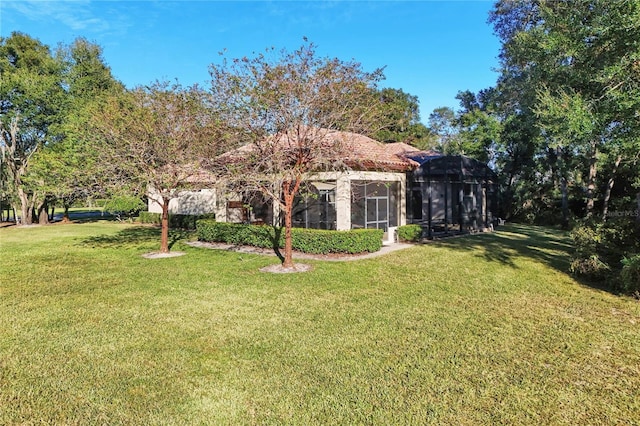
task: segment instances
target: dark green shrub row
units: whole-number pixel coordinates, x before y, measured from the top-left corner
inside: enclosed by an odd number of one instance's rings
[[[415,224],[406,225],[400,226],[397,229],[398,240],[406,242],[419,242],[422,237],[422,226]]]
[[[170,214],[169,217],[169,224],[170,228],[179,229],[189,229],[191,230],[196,229],[196,221],[203,219],[215,219],[215,214],[211,213],[212,214],[194,215]],[[139,213],[138,219],[140,223],[161,225],[161,214],[144,211]]]
[[[343,231],[333,231],[297,228],[292,228],[292,244],[294,250],[312,254],[345,253],[353,254],[378,251],[382,246],[383,230],[367,229]],[[198,240],[209,242],[222,242],[230,244],[245,245],[267,248],[284,247],[284,229],[270,226],[252,225],[216,222],[211,220],[198,220],[197,225]]]
[[[383,231],[375,229],[363,229],[343,231],[337,231],[310,229],[292,228],[292,243],[294,249],[302,252],[319,254],[336,253],[347,253],[352,254],[378,251],[382,246]]]
[[[222,242],[231,244],[244,245],[267,248],[279,247],[282,236],[276,235],[277,229],[272,227],[231,223],[217,222],[210,220],[198,220],[196,227],[199,241],[214,242]]]

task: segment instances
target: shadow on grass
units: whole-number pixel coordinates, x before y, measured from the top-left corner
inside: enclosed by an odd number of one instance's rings
[[[95,247],[117,248],[122,247],[130,247],[154,242],[160,245],[161,233],[161,228],[149,226],[137,226],[121,230],[115,234],[111,235],[100,235],[88,238],[82,241],[85,244]],[[193,231],[174,229],[169,230],[169,248],[171,249],[178,241],[186,239],[193,235]]]
[[[518,257],[528,257],[546,264],[562,272],[568,272],[572,247],[567,232],[548,228],[530,226],[508,225],[500,227],[496,232],[478,235],[447,239],[438,241],[437,244],[453,249],[474,252],[476,256],[481,257],[490,262],[498,262],[516,268],[514,259]]]
[[[281,252],[280,249],[280,245],[279,243],[281,239],[283,228],[284,227],[273,226],[274,231],[273,236],[271,239],[273,249],[275,254],[281,262],[284,262],[284,256]]]
[[[116,217],[106,212],[96,209],[97,210],[74,211],[69,212],[68,222],[75,223],[89,223],[101,221],[110,221],[117,222],[118,220]],[[65,223],[64,213],[57,211],[54,215],[51,221],[53,223]]]
[[[475,256],[480,257],[490,262],[498,262],[513,268],[518,268],[515,262],[516,258],[524,257],[538,261],[563,273],[570,274],[570,266],[573,247],[568,232],[550,227],[545,227],[513,224],[499,227],[496,232],[470,236],[440,240],[434,243],[442,246],[457,250],[473,252]],[[619,293],[613,290],[604,283],[591,281],[583,277],[572,275],[575,280],[585,286],[618,295]]]

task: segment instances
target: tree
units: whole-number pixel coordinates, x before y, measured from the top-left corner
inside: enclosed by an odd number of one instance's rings
[[[348,141],[327,138],[332,129],[371,135],[380,129],[380,98],[372,95],[376,93],[376,85],[383,77],[381,69],[370,72],[363,71],[359,63],[317,57],[313,43],[305,43],[301,48],[292,52],[281,51],[279,56],[271,57],[275,52],[271,49],[252,58],[242,58],[211,65],[212,89],[217,107],[234,128],[245,130],[244,140],[249,144],[235,156],[225,160],[232,165],[230,178],[244,188],[254,187],[273,200],[279,207],[284,218],[285,240],[283,268],[293,267],[291,234],[294,199],[313,173],[345,167],[340,160]]]
[[[53,167],[47,167],[49,174],[47,180],[50,192],[64,209],[63,220],[68,220],[68,208],[76,201],[103,193],[93,172],[96,168],[97,156],[83,133],[86,123],[92,119],[91,106],[106,96],[115,95],[124,91],[124,86],[113,77],[110,69],[103,60],[101,47],[82,38],[78,38],[70,46],[62,46],[57,52],[57,57],[64,66],[64,83],[67,95],[61,124],[54,129],[63,137],[48,153]]]
[[[93,118],[89,124],[88,135],[93,134],[94,149],[100,156],[99,175],[103,176],[105,186],[120,195],[131,194],[140,196],[144,194],[162,206],[160,252],[168,254],[169,204],[182,190],[189,189],[198,184],[197,178],[203,174],[201,166],[203,161],[220,153],[227,148],[223,127],[209,107],[206,93],[196,86],[185,88],[176,83],[157,82],[149,86],[137,88],[129,92],[108,97],[104,102],[95,103],[92,110]]]
[[[438,149],[445,154],[454,155],[466,155],[486,163],[493,159],[493,153],[497,146],[501,128],[501,121],[495,112],[494,101],[495,89],[487,89],[476,94],[468,90],[458,92],[456,97],[460,103],[460,109],[456,111],[449,107],[438,107],[429,116],[430,131],[437,135],[438,141]]]
[[[548,147],[554,151],[556,171],[560,181],[562,202],[562,226],[566,229],[569,224],[568,197],[568,187],[569,177],[572,173],[572,165],[575,161],[575,153],[581,149],[579,142],[592,137],[596,123],[595,118],[589,105],[585,104],[584,100],[578,93],[563,93],[559,96],[553,95],[546,89],[541,89],[538,94],[539,104],[535,112],[539,120],[538,125],[548,143]]]
[[[8,179],[6,185],[11,193],[16,194],[12,202],[19,204],[22,224],[31,224],[33,219],[32,213],[37,204],[44,202],[46,193],[38,189],[27,190],[23,181],[28,172],[33,155],[45,146],[56,142],[57,136],[50,129],[60,120],[64,91],[62,85],[62,66],[52,56],[48,47],[25,34],[14,32],[10,37],[0,39],[0,73],[2,77],[0,88],[0,150],[3,168]]]
[[[456,115],[459,129],[457,153],[464,154],[483,162],[489,162],[494,160],[494,153],[499,143],[500,134],[502,125],[501,117],[497,113],[495,103],[496,91],[492,88],[480,91],[477,95],[469,90],[459,92],[456,97],[460,102],[461,108]]]
[[[637,112],[639,105],[640,68],[636,59],[640,53],[640,4],[636,1],[616,1],[592,0],[583,2],[549,1],[530,2],[518,1],[498,1],[489,19],[503,42],[501,53],[502,73],[499,84],[512,94],[514,114],[531,115],[552,104],[561,108],[550,108],[545,115],[548,124],[551,110],[560,114],[555,120],[579,121],[581,116],[588,113],[594,125],[591,132],[577,134],[569,126],[557,127],[554,133],[546,131],[538,135],[541,139],[553,137],[538,146],[554,145],[558,139],[570,140],[575,151],[583,161],[574,167],[578,181],[584,182],[584,204],[587,216],[593,215],[598,189],[597,175],[603,161],[617,162],[618,155],[600,156],[601,151],[615,151],[619,153],[632,153],[633,149],[610,149],[612,145],[628,144],[633,138],[619,136],[637,132]],[[568,96],[579,100],[584,109],[566,108],[561,106]],[[612,173],[618,169],[614,167],[607,167]]]
[[[386,127],[376,132],[373,136],[374,139],[384,142],[404,142],[422,148],[432,148],[435,144],[435,135],[431,133],[425,125],[420,122],[419,102],[417,97],[404,92],[400,89],[385,88],[373,94],[381,100],[382,114],[384,118],[384,122],[388,123]]]
[[[429,116],[428,122],[430,131],[436,135],[438,140],[438,149],[444,153],[450,153],[458,138],[459,131],[457,119],[455,111],[449,107],[440,107],[433,110],[433,111]]]

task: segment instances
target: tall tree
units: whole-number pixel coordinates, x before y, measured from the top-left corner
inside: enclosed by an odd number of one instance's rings
[[[404,142],[422,148],[431,148],[436,144],[435,135],[431,133],[427,127],[420,122],[419,102],[417,97],[409,94],[400,89],[384,88],[375,93],[374,96],[378,96],[381,102],[382,114],[387,125],[373,135],[374,139],[384,142]]]
[[[59,61],[52,56],[49,48],[38,41],[22,33],[13,33],[10,37],[0,39],[0,74],[2,78],[0,85],[0,150],[3,168],[8,178],[7,186],[14,193],[23,224],[31,224],[33,219],[32,213],[37,203],[44,201],[45,193],[38,189],[27,190],[23,181],[35,153],[43,147],[56,141],[56,135],[51,130],[52,126],[60,121],[64,92],[62,84],[62,68]]]
[[[226,119],[236,128],[246,130],[246,139],[250,144],[237,157],[235,179],[245,188],[253,186],[272,199],[280,208],[284,219],[285,241],[283,268],[293,267],[291,234],[294,199],[310,176],[316,172],[344,167],[340,162],[349,141],[330,139],[326,136],[332,129],[371,135],[380,129],[381,109],[379,97],[372,96],[377,90],[376,86],[383,76],[380,69],[369,72],[363,71],[359,63],[318,57],[313,43],[305,43],[301,48],[292,52],[282,51],[278,54],[271,49],[252,58],[243,58],[211,65],[212,88],[219,110],[224,111]]]
[[[92,118],[90,107],[102,98],[120,93],[125,90],[123,85],[113,77],[110,69],[103,59],[101,47],[82,38],[78,38],[70,45],[61,47],[57,52],[57,57],[64,66],[64,83],[67,95],[63,117],[60,124],[55,129],[61,136],[61,140],[47,154],[51,164],[46,168],[51,173],[47,179],[50,193],[64,209],[64,218],[68,221],[68,208],[78,200],[101,194],[101,189],[95,175],[96,162],[100,160],[83,134],[83,130]]]
[[[640,54],[640,4],[637,0],[607,1],[601,0],[579,1],[541,1],[533,2],[504,0],[496,3],[490,19],[503,43],[501,54],[502,74],[499,85],[510,90],[515,100],[513,114],[533,115],[547,109],[540,126],[544,131],[538,135],[546,142],[539,146],[557,145],[558,140],[570,141],[573,147],[583,160],[575,170],[580,182],[584,182],[585,206],[587,215],[593,214],[598,187],[596,178],[603,159],[616,162],[618,155],[602,157],[599,153],[612,146],[632,139],[615,136],[637,128],[638,90],[640,75],[636,60]],[[554,133],[544,123],[562,120],[576,123],[588,114],[593,125],[591,132],[577,132],[570,126],[556,126]],[[571,99],[575,101],[571,109],[563,102]],[[549,116],[555,110],[559,115],[554,118]],[[617,152],[633,152],[623,149]]]
[[[476,94],[468,90],[459,92],[456,97],[460,102],[461,109],[457,112],[457,120],[459,131],[457,153],[464,154],[483,162],[491,162],[495,160],[494,153],[498,145],[502,126],[501,116],[496,111],[495,101],[496,93],[494,88],[483,90]]]
[[[455,111],[449,107],[438,107],[429,115],[428,122],[430,131],[437,136],[437,149],[444,153],[450,153],[455,150],[455,146],[459,138],[459,132],[458,119]]]
[[[501,130],[501,119],[495,112],[494,101],[495,89],[487,89],[476,94],[468,90],[458,92],[456,97],[460,103],[460,107],[457,111],[449,107],[436,108],[429,116],[430,131],[437,135],[438,143],[437,147],[441,152],[452,155],[466,155],[484,162],[494,161],[494,153]]]
[[[546,89],[541,89],[538,94],[539,104],[535,112],[539,119],[538,125],[547,141],[547,145],[554,153],[554,170],[559,179],[561,191],[562,226],[568,229],[569,222],[568,199],[568,185],[576,155],[583,147],[580,142],[591,138],[597,123],[589,106],[585,104],[584,100],[578,93],[563,93],[559,96],[553,95]],[[590,156],[590,151],[585,154]]]
[[[129,92],[112,96],[94,105],[88,130],[95,143],[93,149],[100,154],[100,174],[107,180],[104,184],[112,190],[141,196],[145,194],[162,206],[160,252],[169,253],[168,237],[169,231],[169,203],[183,191],[199,184],[198,180],[203,175],[202,162],[228,149],[222,126],[211,109],[206,92],[196,86],[185,88],[176,83],[158,82],[146,87],[139,87]]]

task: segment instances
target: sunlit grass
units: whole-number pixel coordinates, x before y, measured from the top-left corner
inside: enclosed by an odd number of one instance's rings
[[[176,240],[173,249],[187,252],[187,256],[147,260],[140,255],[158,249],[158,229],[114,223],[93,223],[0,229],[0,424],[560,424],[640,424],[640,303],[585,286],[566,274],[568,242],[563,234],[542,228],[508,227],[502,232],[434,242],[378,258],[351,262],[313,262],[313,271],[302,274],[265,274],[259,268],[279,261],[274,257],[192,248]]]

